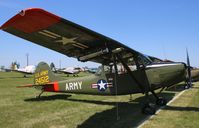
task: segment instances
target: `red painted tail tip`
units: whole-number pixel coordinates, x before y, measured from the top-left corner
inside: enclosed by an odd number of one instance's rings
[[[58,81],[53,81],[55,82],[52,82],[45,85],[51,85],[49,86],[44,86],[44,91],[51,92],[58,92],[59,90]]]

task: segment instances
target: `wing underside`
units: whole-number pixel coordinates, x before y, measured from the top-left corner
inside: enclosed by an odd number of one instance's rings
[[[95,32],[79,25],[64,19],[39,8],[32,8],[28,9],[22,11],[18,14],[13,17],[0,27],[0,28],[7,32],[27,40],[37,44],[48,48],[54,50],[67,56],[76,58],[81,61],[91,61],[104,64],[107,64],[113,61],[111,52],[117,52],[124,58],[128,58],[140,53],[112,39]]]

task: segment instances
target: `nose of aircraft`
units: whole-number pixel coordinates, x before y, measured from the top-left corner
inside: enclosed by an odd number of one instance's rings
[[[176,83],[184,81],[188,80],[187,79],[187,68],[188,68],[186,64],[184,63],[176,63],[175,67],[173,67],[173,69],[175,73],[174,72],[175,76]]]
[[[181,80],[186,82],[186,85],[183,87],[186,89],[190,88],[192,83],[191,82],[191,71],[190,66],[184,63],[181,63],[181,65],[183,65],[181,69],[178,69],[182,71],[183,79]],[[180,68],[180,65],[179,66]]]
[[[187,64],[182,62],[183,63],[179,63],[179,65],[180,69],[178,70],[181,70],[184,75],[184,79],[186,79],[187,73],[187,68],[188,68]]]

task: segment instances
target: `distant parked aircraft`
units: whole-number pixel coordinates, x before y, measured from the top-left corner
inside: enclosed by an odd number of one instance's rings
[[[36,66],[34,65],[30,65],[23,68],[19,68],[11,71],[19,72],[25,75],[23,76],[26,77],[28,76],[26,75],[30,75],[35,73]]]

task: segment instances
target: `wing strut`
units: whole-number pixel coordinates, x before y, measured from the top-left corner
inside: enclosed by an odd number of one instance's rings
[[[117,84],[117,80],[118,70],[116,62],[116,57],[117,56],[113,55],[114,64],[115,72],[114,78],[115,76],[114,80],[115,78],[115,84],[114,82],[115,86],[115,91],[116,97],[118,92]],[[119,106],[117,101],[116,103],[116,112],[117,120],[119,120]]]
[[[127,71],[128,73],[131,77],[137,84],[138,86],[141,90],[143,94],[146,92],[146,91],[139,81],[135,78],[127,64],[126,64],[120,56],[121,55],[116,54],[116,56],[122,64]]]

